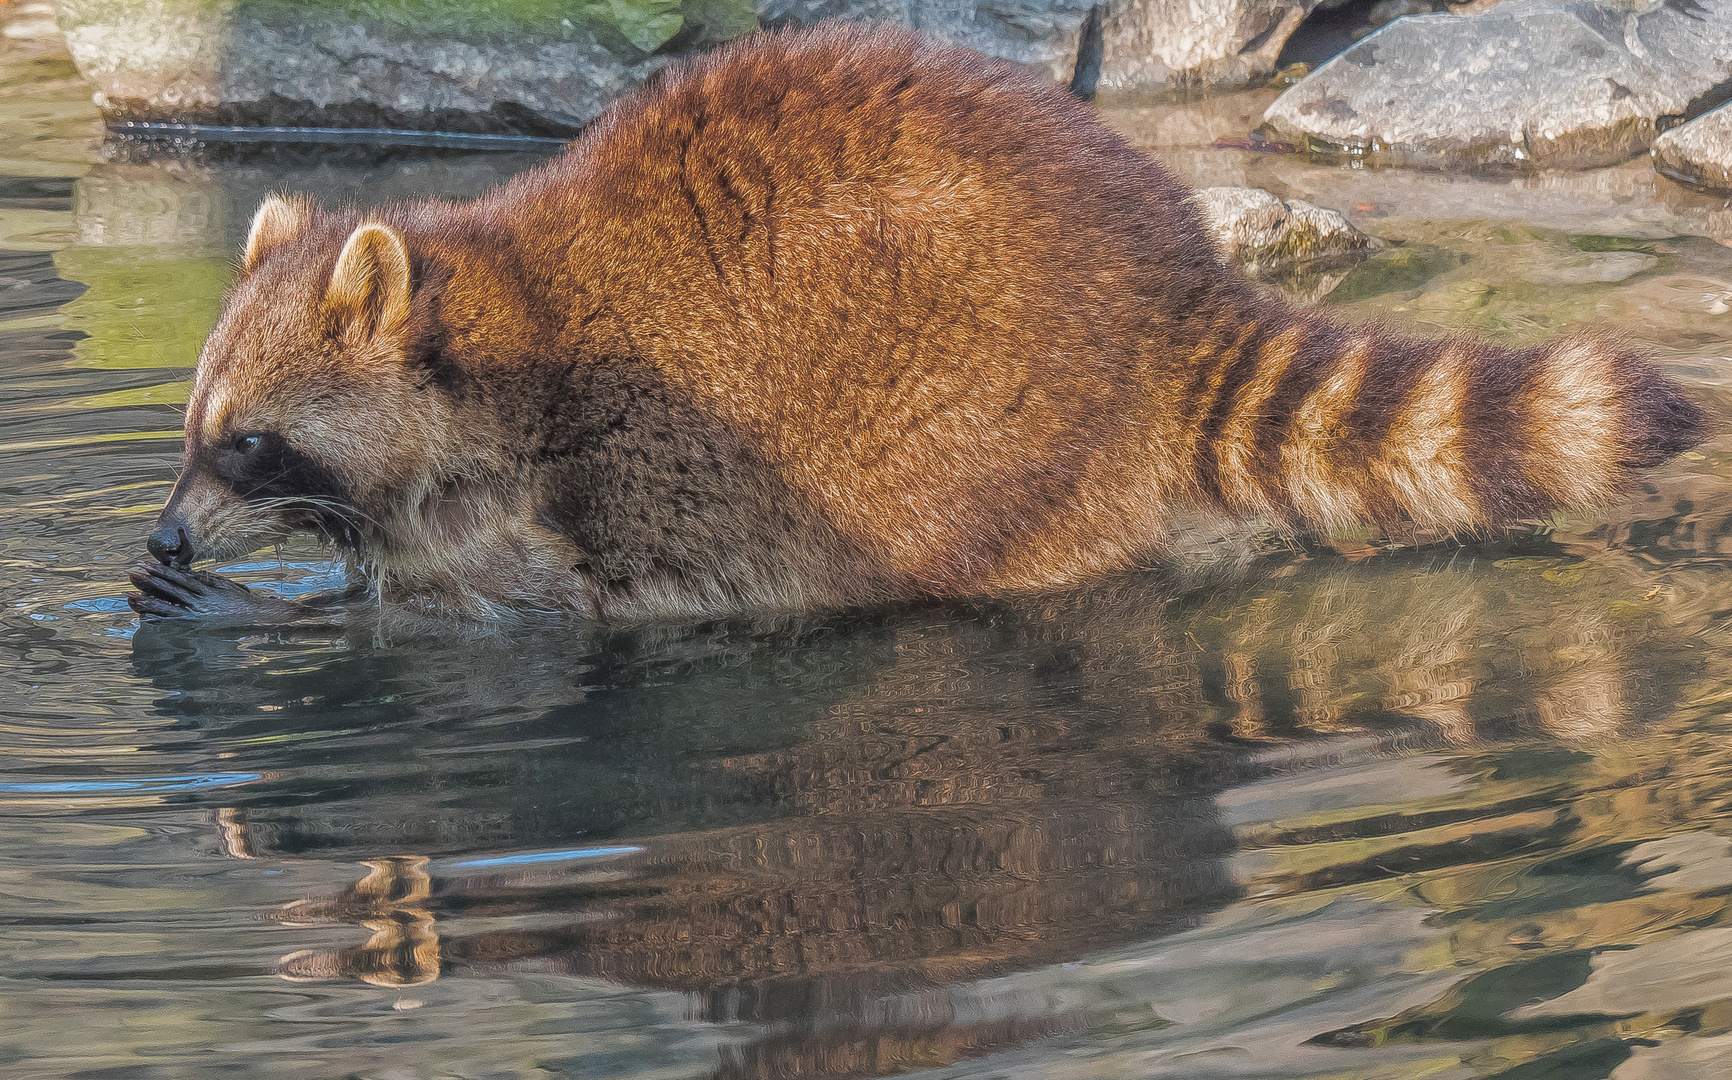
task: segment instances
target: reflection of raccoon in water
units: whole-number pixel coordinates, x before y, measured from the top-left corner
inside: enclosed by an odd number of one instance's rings
[[[970,606],[962,617],[888,611],[785,632],[678,627],[420,640],[413,649],[308,651],[292,636],[265,650],[226,637],[141,631],[134,644],[138,674],[165,690],[163,710],[192,719],[213,747],[246,746],[248,765],[269,777],[221,795],[236,802],[216,813],[223,851],[292,866],[271,917],[298,928],[276,970],[283,977],[413,985],[447,974],[559,971],[693,993],[696,1016],[774,1025],[741,1051],[771,1075],[849,1076],[889,1071],[848,1065],[869,1049],[937,1063],[1013,1046],[1082,1021],[1039,1011],[996,1019],[958,1012],[943,988],[1155,939],[1188,926],[1238,895],[1294,892],[1489,857],[1457,816],[1435,837],[1429,808],[1408,817],[1401,790],[1372,804],[1367,836],[1404,835],[1405,862],[1342,845],[1325,865],[1276,866],[1246,881],[1247,864],[1227,858],[1244,833],[1215,797],[1247,780],[1340,759],[1371,765],[1385,748],[1575,743],[1639,733],[1694,675],[1682,648],[1630,649],[1645,624],[1609,615],[1590,569],[1568,590],[1540,576],[1556,559],[1484,573],[1413,555],[1366,563],[1303,562],[1274,598],[1257,586],[1173,599],[1151,575],[1124,575],[1054,597]],[[588,848],[595,858],[502,864],[500,854]]]
[[[1592,337],[1514,351],[1459,338],[1428,343],[1332,322],[1256,292],[1214,252],[1182,187],[1067,96],[963,50],[931,46],[902,31],[834,27],[751,40],[694,63],[612,110],[560,158],[471,203],[424,202],[336,212],[274,197],[257,212],[237,285],[203,353],[186,420],[187,467],[149,544],[162,567],[139,568],[134,606],[146,614],[294,620],[310,613],[183,570],[197,557],[231,557],[307,527],[353,550],[388,597],[478,617],[546,607],[611,618],[706,615],[1042,589],[1171,553],[1195,515],[1327,529],[1367,521],[1467,530],[1612,500],[1630,475],[1699,440],[1705,419],[1649,362]]]

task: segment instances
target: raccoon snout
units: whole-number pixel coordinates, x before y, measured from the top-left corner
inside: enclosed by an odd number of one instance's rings
[[[190,567],[193,556],[193,545],[184,527],[177,523],[161,524],[147,539],[146,546],[151,555],[164,565],[184,569]]]

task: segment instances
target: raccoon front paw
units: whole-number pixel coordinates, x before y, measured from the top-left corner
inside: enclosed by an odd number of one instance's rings
[[[182,570],[155,563],[141,563],[129,572],[130,581],[140,591],[126,595],[127,604],[140,615],[167,618],[190,618],[230,625],[265,625],[298,621],[306,616],[305,606],[258,591],[217,575],[200,571]]]

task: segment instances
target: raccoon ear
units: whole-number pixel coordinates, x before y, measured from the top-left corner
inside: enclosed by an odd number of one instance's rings
[[[242,273],[251,273],[269,251],[285,243],[299,233],[311,218],[311,207],[305,199],[297,198],[292,199],[273,194],[262,203],[254,216],[243,251]]]
[[[400,233],[385,224],[368,222],[358,227],[349,237],[338,258],[324,298],[324,308],[335,332],[344,337],[368,337],[398,334],[408,321],[413,290],[408,249]]]

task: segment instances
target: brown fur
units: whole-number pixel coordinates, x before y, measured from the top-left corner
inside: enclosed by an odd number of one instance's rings
[[[187,420],[188,468],[166,512],[201,555],[232,555],[309,525],[357,548],[389,597],[482,617],[539,607],[621,619],[824,606],[1053,587],[1175,551],[1182,522],[1203,516],[1326,529],[1365,520],[1468,531],[1615,499],[1630,475],[1699,440],[1705,420],[1650,364],[1594,337],[1567,339],[1520,352],[1461,339],[1421,343],[1373,326],[1343,327],[1256,291],[1217,257],[1182,187],[1071,99],[967,51],[931,46],[902,31],[832,27],[746,41],[676,72],[608,113],[561,157],[472,203],[423,202],[356,212],[273,198],[259,211],[236,287],[202,357]],[[273,434],[267,454],[242,462],[234,440],[253,431]]]

